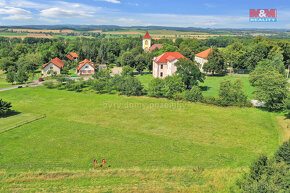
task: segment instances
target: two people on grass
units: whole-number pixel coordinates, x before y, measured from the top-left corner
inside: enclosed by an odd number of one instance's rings
[[[103,157],[102,162],[102,164],[98,165],[97,159],[96,158],[93,160],[94,164],[94,168],[96,169],[98,167],[102,168],[109,167],[105,159]]]

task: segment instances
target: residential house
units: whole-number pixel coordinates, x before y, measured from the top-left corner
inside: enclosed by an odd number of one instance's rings
[[[208,56],[209,54],[212,50],[212,48],[210,48],[208,49],[203,51],[195,55],[195,60],[198,64],[198,66],[201,72],[204,72],[203,68],[204,64],[208,62]]]
[[[181,58],[185,58],[183,55],[178,52],[167,52],[153,59],[153,70],[152,68],[154,78],[165,78],[166,76],[170,76],[174,74],[177,70],[177,68],[175,65],[176,62]]]
[[[59,58],[55,58],[53,59],[47,63],[42,65],[42,73],[44,76],[57,75],[61,74],[61,69],[64,67],[65,63],[61,60]]]
[[[80,62],[79,63],[79,64],[76,69],[76,74],[79,75],[93,75],[95,72],[96,68],[93,62],[90,61],[86,59]]]
[[[70,52],[69,54],[65,56],[68,60],[73,61],[78,60],[78,58],[79,58],[77,53],[73,52]]]

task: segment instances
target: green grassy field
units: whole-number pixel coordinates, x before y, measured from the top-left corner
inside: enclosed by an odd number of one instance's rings
[[[181,191],[218,192],[227,191],[229,186],[241,172],[254,159],[261,153],[273,153],[279,145],[281,136],[279,125],[274,114],[252,108],[241,108],[233,107],[225,108],[195,103],[178,102],[142,97],[129,97],[114,95],[99,95],[92,93],[78,93],[66,91],[50,90],[42,87],[17,89],[1,92],[1,99],[12,102],[13,106],[20,114],[0,119],[0,128],[41,115],[46,113],[47,117],[4,133],[0,134],[0,190],[9,192],[70,191],[91,191],[96,190],[109,191]],[[104,156],[112,167],[105,169],[93,170],[93,158],[100,160]]]
[[[14,86],[10,83],[7,83],[5,77],[1,76],[0,77],[0,89],[5,88],[12,86]]]
[[[230,75],[228,76],[220,77],[214,76],[210,76],[205,79],[204,83],[200,83],[199,85],[203,87],[205,89],[203,93],[206,97],[206,95],[211,96],[218,96],[219,85],[222,80],[226,80],[240,79],[242,82],[243,86],[243,90],[245,93],[249,98],[249,99],[253,99],[254,93],[254,87],[250,85],[249,78],[248,76],[238,75]]]
[[[254,87],[250,84],[248,76],[238,75],[230,75],[228,76],[210,76],[205,79],[204,83],[200,83],[199,86],[201,86],[203,89],[203,94],[206,96],[212,96],[217,97],[218,95],[219,85],[222,80],[228,79],[232,80],[235,79],[239,79],[241,80],[243,85],[243,89],[246,94],[249,98],[249,99],[253,99],[254,93]],[[153,78],[151,74],[146,75],[138,76],[136,77],[141,81],[145,88],[149,89],[148,88],[150,82]]]

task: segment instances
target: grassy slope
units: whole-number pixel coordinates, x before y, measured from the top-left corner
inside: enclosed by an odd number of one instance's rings
[[[142,186],[165,189],[175,187],[175,183],[179,184],[178,189],[186,188],[204,190],[211,188],[216,189],[218,185],[222,190],[225,184],[229,183],[232,179],[226,177],[228,172],[235,177],[239,168],[245,168],[260,152],[271,153],[277,148],[279,141],[278,125],[274,114],[255,109],[243,108],[224,108],[199,104],[177,103],[163,99],[158,99],[127,97],[112,95],[96,95],[46,89],[42,87],[7,91],[1,93],[1,98],[13,102],[14,108],[23,113],[12,117],[1,119],[0,127],[11,122],[25,119],[25,116],[34,117],[45,113],[48,117],[29,124],[8,132],[0,134],[0,174],[3,178],[0,182],[0,188],[7,188],[30,187],[39,188],[43,186],[49,188],[53,183],[55,188],[64,188],[73,184],[85,189],[90,185],[94,186],[110,184],[110,188],[117,190],[127,188],[132,189]],[[112,166],[112,170],[108,170],[108,175],[92,171],[92,161],[95,157],[99,160],[104,156]],[[55,181],[46,179],[45,174],[49,179],[50,173],[44,171],[55,171]],[[197,167],[206,168],[204,172],[192,173],[192,169]],[[174,174],[174,168],[181,171],[176,177],[170,176]],[[26,173],[30,171],[42,171],[45,173]],[[65,175],[58,171],[69,171]],[[17,185],[7,184],[14,181]],[[216,175],[216,170],[220,171],[220,175]],[[222,183],[209,185],[217,181]],[[226,173],[223,168],[229,168]],[[90,177],[96,175],[100,178]],[[117,183],[116,188],[113,183]]]

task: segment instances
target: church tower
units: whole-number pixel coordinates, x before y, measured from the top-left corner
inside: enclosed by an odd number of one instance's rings
[[[148,32],[146,32],[145,36],[143,38],[143,50],[148,52],[150,47],[151,47],[151,41],[152,39]]]

